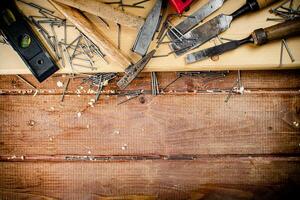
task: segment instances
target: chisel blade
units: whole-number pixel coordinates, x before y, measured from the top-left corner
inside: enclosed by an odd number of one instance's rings
[[[187,64],[191,64],[205,59],[210,57],[222,54],[225,52],[238,48],[240,45],[240,41],[232,41],[213,47],[209,48],[193,53],[187,55],[186,59],[185,59]]]
[[[222,14],[221,14],[202,25],[193,30],[188,32],[183,36],[182,41],[176,41],[170,44],[171,49],[174,51],[177,56],[179,56],[187,52],[192,49],[197,47],[203,44],[228,29],[234,17]]]
[[[142,56],[143,56],[146,54],[154,35],[157,29],[157,27],[160,21],[160,15],[162,7],[162,0],[157,0],[156,3],[152,9],[146,20],[144,24],[140,30],[138,34],[137,38],[134,45],[132,49],[132,51]]]
[[[180,23],[175,27],[177,29],[172,28],[173,30],[174,31],[169,31],[168,34],[169,37],[172,41],[177,39],[177,37],[173,34],[175,33],[176,35],[176,30],[179,31],[181,34],[185,34],[186,33],[196,26],[203,20],[211,14],[220,8],[224,4],[225,0],[211,0],[203,6],[191,15],[186,19]]]

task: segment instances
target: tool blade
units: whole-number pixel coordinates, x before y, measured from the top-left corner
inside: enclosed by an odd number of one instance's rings
[[[192,53],[187,55],[186,59],[186,63],[188,64],[195,63],[195,62],[203,60],[210,57],[222,54],[225,52],[238,48],[240,45],[240,41],[231,41],[217,46],[206,49],[196,52]]]
[[[171,49],[174,51],[177,56],[179,56],[187,52],[192,49],[197,47],[203,44],[228,29],[233,18],[234,17],[222,14],[221,14],[202,25],[193,30],[188,32],[183,36],[182,41],[176,41],[170,44]]]
[[[144,56],[146,53],[149,47],[155,33],[160,20],[160,16],[162,5],[162,0],[157,0],[156,3],[152,9],[146,20],[144,24],[140,30],[138,34],[137,38],[134,45],[132,49],[132,51],[140,55]]]
[[[223,4],[225,0],[211,0],[191,15],[186,19],[180,23],[175,27],[181,34],[185,34],[186,33],[197,25],[203,20],[211,14],[220,8]],[[174,31],[170,31],[169,30],[168,35],[172,41],[177,39],[177,37],[173,34],[177,32],[176,31],[173,27],[172,30]]]
[[[145,56],[136,63],[137,64],[132,65],[125,69],[125,75],[117,84],[120,89],[125,89],[136,77],[145,67],[154,55],[156,51],[157,50],[153,50]]]

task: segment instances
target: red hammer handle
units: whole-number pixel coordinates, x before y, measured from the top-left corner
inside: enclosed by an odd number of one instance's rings
[[[192,0],[169,0],[170,5],[171,4],[178,14],[182,14],[186,9],[186,8],[190,6],[190,4],[194,1]]]

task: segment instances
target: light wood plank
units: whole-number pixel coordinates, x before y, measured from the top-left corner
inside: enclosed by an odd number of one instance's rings
[[[205,70],[223,70],[227,69],[234,70],[239,69],[243,70],[250,69],[287,69],[291,68],[295,69],[300,67],[300,40],[298,36],[287,40],[290,48],[296,60],[293,64],[285,51],[284,53],[282,67],[279,67],[280,41],[276,41],[259,48],[250,45],[246,45],[236,50],[220,56],[220,59],[216,62],[208,60],[190,65],[186,65],[184,61],[184,56],[178,57],[172,55],[168,57],[152,59],[144,71],[182,71]],[[266,18],[275,16],[268,12],[269,8],[265,8],[264,10],[241,17],[232,23],[231,28],[220,36],[233,39],[240,39],[249,35],[254,29],[266,27],[274,24],[274,22],[267,22]],[[9,74],[22,73],[26,74],[30,73],[26,67],[10,47],[0,45],[0,74]],[[139,59],[139,56],[133,54],[130,50],[134,43],[138,31],[124,27],[122,30],[122,37],[121,48],[123,52],[132,59],[136,61]],[[209,17],[208,20],[221,13],[227,14],[232,12],[243,4],[245,0],[228,0],[221,9]],[[150,1],[144,5],[148,8],[144,9],[125,8],[128,12],[145,18],[149,12],[155,1]],[[123,71],[114,63],[106,64],[100,60],[95,63],[99,71]],[[110,23],[111,27],[109,32],[105,27],[103,30],[107,36],[117,42],[117,27],[114,23]],[[157,55],[162,55],[171,51],[167,45],[162,45],[157,51]],[[202,5],[208,1],[197,1],[187,14],[191,13]],[[30,14],[34,13],[34,10],[22,5],[21,6],[25,13]],[[38,0],[33,1],[48,7],[47,1]],[[60,70],[61,73],[71,73],[70,67]],[[206,48],[214,45],[213,40],[200,48]],[[73,36],[77,35],[75,30],[70,29],[69,37]],[[89,70],[79,68],[75,71],[82,72],[90,72]],[[150,48],[157,46],[154,41]],[[128,4],[133,2],[128,0]],[[172,23],[176,24],[177,20]]]
[[[85,1],[79,0],[56,0],[56,2],[64,4],[78,9],[101,17],[107,20],[113,21],[116,23],[127,26],[133,28],[138,29],[143,26],[144,22],[144,20],[134,15],[130,15],[130,14],[124,12],[117,8],[115,8],[100,1],[96,0],[91,0]]]

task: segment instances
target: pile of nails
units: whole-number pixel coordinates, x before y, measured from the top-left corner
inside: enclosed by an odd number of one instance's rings
[[[266,20],[277,21],[284,21],[293,20],[299,18],[300,18],[300,4],[298,5],[295,4],[297,3],[293,0],[288,0],[286,1],[285,1],[281,4],[275,8],[270,10],[270,13],[272,13],[279,17],[280,18],[269,18]]]
[[[93,86],[98,86],[99,84],[103,84],[108,81],[110,81],[117,77],[117,73],[98,73],[96,74],[90,75],[87,77],[82,79],[82,83],[85,84],[89,84],[90,88],[95,87]]]
[[[191,77],[208,78],[213,78],[224,77],[229,74],[229,71],[195,71],[193,72],[177,72],[177,77]]]
[[[101,51],[91,40],[72,25],[67,23],[67,20],[55,15],[55,11],[53,11],[34,3],[29,3],[23,0],[17,0],[20,2],[37,10],[40,15],[29,16],[25,18],[34,25],[41,34],[44,39],[52,51],[55,55],[57,61],[61,61],[62,66],[65,67],[67,62],[71,68],[73,73],[75,71],[74,67],[85,68],[91,69],[92,71],[97,69],[94,64],[95,64],[95,60],[99,57],[103,59],[107,63],[105,56]],[[69,43],[68,40],[68,28],[75,28],[78,32],[79,36]],[[64,33],[61,39],[58,38],[57,31],[61,28],[63,28]],[[48,29],[44,28],[48,25]],[[51,32],[48,31],[50,28]]]
[[[159,95],[160,91],[159,89],[159,85],[157,77],[156,72],[151,72],[151,81],[152,95],[157,96],[155,95]]]
[[[102,90],[103,92],[104,85],[105,87],[108,83],[110,81],[117,77],[117,73],[96,73],[98,74],[91,75],[85,78],[83,78],[82,83],[83,84],[88,84],[90,88],[97,87],[98,87],[96,94],[96,96],[95,100],[98,101],[100,97]]]

